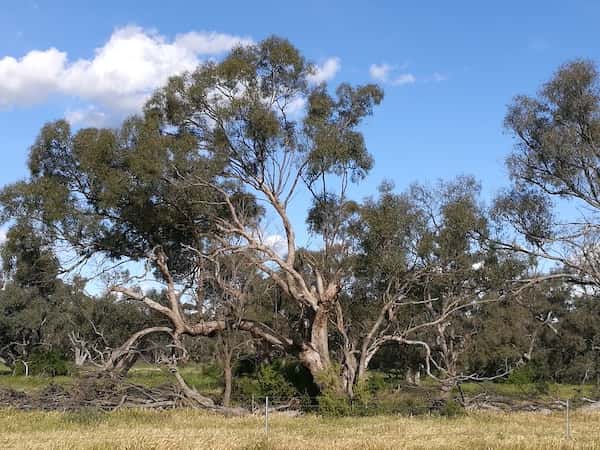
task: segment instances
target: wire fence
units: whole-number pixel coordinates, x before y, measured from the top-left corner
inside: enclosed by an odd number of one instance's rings
[[[255,412],[265,408],[265,402],[268,397],[270,410],[275,411],[295,410],[302,411],[327,412],[329,408],[337,407],[342,411],[359,415],[386,414],[411,415],[438,414],[453,414],[448,408],[458,408],[458,412],[467,409],[473,409],[521,412],[558,412],[593,404],[600,404],[600,399],[594,399],[583,397],[560,398],[548,396],[547,400],[542,400],[538,397],[520,397],[512,399],[487,393],[461,399],[457,396],[452,397],[445,400],[431,396],[396,398],[373,398],[348,400],[336,398],[301,396],[280,396],[236,395],[231,398],[231,403],[250,411]]]
[[[273,430],[273,416],[282,412],[291,415],[297,415],[305,413],[322,413],[324,409],[323,403],[310,398],[296,397],[238,396],[232,399],[238,405],[244,407],[252,412],[255,416],[260,417],[264,427],[264,432],[267,438]],[[395,414],[402,416],[447,415],[449,411],[444,411],[442,402],[425,405],[405,405],[393,407],[389,405],[382,405],[382,402],[348,402],[347,409],[343,411],[337,411],[342,415],[386,415]],[[569,399],[556,399],[545,408],[541,406],[517,409],[512,412],[521,412],[534,411],[545,412],[549,411],[557,414],[561,414],[564,418],[564,430],[544,430],[544,436],[563,437],[568,440],[573,439],[573,427],[572,423],[573,401]],[[484,427],[481,433],[467,435],[463,433],[464,436],[481,437],[486,433]],[[585,399],[588,404],[594,402],[600,403],[600,399],[596,400]],[[443,436],[437,432],[430,436],[438,438]],[[455,432],[447,437],[456,437]],[[577,402],[581,405],[581,401]]]

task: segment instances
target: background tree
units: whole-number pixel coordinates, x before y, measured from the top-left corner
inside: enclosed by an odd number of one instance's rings
[[[590,61],[573,61],[560,67],[552,79],[543,85],[537,97],[516,96],[505,118],[505,125],[516,141],[515,149],[507,163],[514,187],[496,200],[496,214],[503,224],[510,224],[518,234],[505,234],[505,247],[540,258],[561,267],[572,280],[581,284],[597,286],[600,279],[598,269],[598,210],[600,206],[600,181],[598,168],[600,127],[600,82],[596,67]],[[564,206],[559,216],[554,208],[558,206]]]

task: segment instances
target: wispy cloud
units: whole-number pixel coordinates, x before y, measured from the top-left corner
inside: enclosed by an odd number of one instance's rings
[[[381,83],[388,83],[394,86],[406,85],[415,83],[417,79],[415,75],[409,72],[398,73],[398,67],[385,63],[380,64],[372,64],[369,68],[369,73],[372,79]]]
[[[74,125],[82,125],[99,128],[111,125],[111,116],[105,112],[100,110],[95,105],[87,105],[89,106],[79,109],[68,109],[65,113],[65,119],[70,123]]]
[[[446,75],[438,72],[435,72],[431,75],[430,80],[434,82],[440,82],[445,81],[449,78]]]
[[[416,82],[417,80],[415,76],[413,74],[409,73],[403,73],[394,78],[391,82],[392,85],[397,86],[412,84]]]

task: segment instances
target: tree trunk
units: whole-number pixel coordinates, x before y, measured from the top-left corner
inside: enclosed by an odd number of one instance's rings
[[[171,334],[172,330],[167,327],[150,327],[134,333],[129,339],[118,348],[113,350],[109,359],[104,365],[104,370],[108,372],[113,372],[119,375],[125,375],[137,360],[138,356],[134,350],[140,340],[148,334],[162,332]]]
[[[360,356],[358,363],[356,382],[360,382],[366,379],[368,367],[369,363],[370,363],[371,357],[365,350],[362,350]]]
[[[224,407],[230,407],[232,388],[232,382],[233,378],[232,373],[232,368],[231,361],[232,355],[226,347],[223,356],[224,383],[223,399],[222,403]]]
[[[89,355],[90,354],[78,347],[74,347],[74,363],[77,368],[79,368],[83,367],[83,366],[87,360]]]
[[[355,356],[350,352],[346,352],[345,359],[343,367],[342,376],[342,388],[347,396],[351,399],[354,397],[354,385],[360,381],[357,375],[358,362]]]
[[[318,354],[322,365],[323,366],[321,370],[329,368],[331,364],[329,352],[329,341],[328,328],[329,312],[325,307],[321,306],[319,310],[315,314],[311,329],[311,344],[312,346]]]
[[[310,333],[310,340],[301,343],[298,357],[301,363],[308,369],[317,385],[321,390],[331,387],[329,377],[325,372],[331,368],[331,362],[329,353],[328,330],[328,311],[322,307],[315,313],[311,326]]]
[[[138,358],[138,353],[132,352],[119,359],[112,369],[112,371],[120,376],[125,376],[133,366],[136,362]]]

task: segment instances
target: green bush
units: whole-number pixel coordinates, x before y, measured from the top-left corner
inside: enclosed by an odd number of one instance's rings
[[[318,401],[319,411],[323,416],[336,417],[348,416],[352,414],[354,409],[346,395],[327,389],[322,392],[318,397]]]
[[[338,368],[332,366],[329,370],[325,370],[320,373],[315,381],[321,388],[321,392],[317,398],[319,407],[319,412],[326,416],[338,417],[351,415],[353,408],[349,398],[343,392],[339,383],[339,378],[337,374]]]
[[[509,376],[506,381],[507,383],[517,385],[521,385],[532,384],[535,380],[535,373],[534,369],[530,366],[523,366],[513,371]]]
[[[259,367],[257,372],[251,377],[242,377],[238,379],[236,385],[237,389],[243,396],[248,397],[254,396],[259,397],[284,398],[296,397],[300,395],[295,386],[286,379],[282,364],[279,362],[269,364],[265,364]]]
[[[257,376],[257,379],[261,394],[265,396],[285,398],[293,397],[297,392],[293,385],[287,380],[281,370],[281,368],[274,364],[260,366]]]
[[[368,391],[372,394],[376,394],[378,392],[385,390],[388,386],[387,382],[386,377],[383,373],[379,372],[370,372],[367,381],[367,387]]]
[[[70,367],[68,362],[60,353],[53,351],[37,351],[32,353],[28,361],[29,369],[29,375],[56,377],[57,376],[65,376],[70,374]],[[15,375],[25,375],[26,371],[25,365],[22,362],[18,362],[15,366]]]

